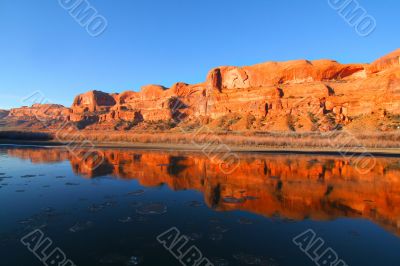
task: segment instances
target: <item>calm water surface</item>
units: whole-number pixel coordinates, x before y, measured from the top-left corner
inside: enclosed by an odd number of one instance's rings
[[[311,228],[325,243],[320,252],[329,246],[350,266],[400,266],[400,158],[378,158],[376,166],[366,174],[358,174],[351,159],[331,156],[275,155],[240,155],[240,166],[231,174],[221,173],[217,162],[210,160],[204,155],[195,153],[104,149],[101,153],[105,160],[94,170],[89,167],[91,158],[82,159],[61,148],[35,148],[1,147],[0,152],[0,243],[1,266],[13,265],[17,266],[44,265],[19,241],[23,236],[38,228],[78,266],[99,265],[181,265],[179,261],[158,242],[155,237],[174,226],[191,239],[186,247],[194,245],[216,265],[277,265],[288,266],[317,265],[294,244],[292,238]]]

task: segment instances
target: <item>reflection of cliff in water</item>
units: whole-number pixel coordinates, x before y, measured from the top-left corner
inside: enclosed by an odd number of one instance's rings
[[[144,186],[158,186],[166,183],[173,190],[193,189],[203,192],[207,205],[219,211],[242,210],[270,217],[278,216],[289,219],[300,220],[307,218],[318,220],[327,220],[342,217],[363,218],[368,219],[400,235],[400,159],[392,158],[377,158],[376,167],[367,174],[361,176],[352,164],[352,160],[329,156],[261,155],[243,155],[238,168],[230,175],[222,174],[218,162],[212,162],[202,155],[191,153],[112,150],[100,151],[105,159],[97,169],[90,170],[91,159],[82,160],[61,149],[9,149],[9,155],[30,160],[35,163],[42,163],[69,160],[74,172],[88,178],[92,178],[108,175],[125,179],[136,179]]]

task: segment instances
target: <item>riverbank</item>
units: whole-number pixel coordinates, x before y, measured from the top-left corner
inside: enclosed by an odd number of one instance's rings
[[[78,142],[73,144],[74,147],[93,149],[92,147],[104,149],[127,149],[150,150],[180,151],[205,152],[212,152],[216,153],[221,152],[251,153],[280,154],[299,154],[332,155],[346,156],[369,155],[387,157],[400,157],[400,148],[369,148],[367,149],[362,147],[337,149],[328,147],[324,148],[302,147],[304,148],[286,147],[240,146],[224,146],[222,149],[221,145],[206,145],[184,144],[150,143],[115,142]],[[52,140],[45,141],[25,140],[20,140],[0,139],[0,146],[51,147],[66,147],[72,143]]]

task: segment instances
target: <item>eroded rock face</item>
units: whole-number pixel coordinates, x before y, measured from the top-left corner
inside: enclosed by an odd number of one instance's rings
[[[212,70],[209,76],[209,83],[214,85],[215,88],[226,89],[255,88],[269,86],[279,86],[285,84],[296,84],[312,82],[317,82],[333,80],[341,80],[351,76],[358,72],[363,71],[367,65],[342,65],[335,61],[327,60],[308,61],[306,60],[297,60],[285,62],[269,62],[247,67],[223,67]]]
[[[193,85],[182,83],[176,83],[169,89],[159,85],[144,86],[140,92],[127,91],[120,94],[112,94],[96,91],[91,91],[77,96],[70,109],[55,105],[50,106],[48,113],[42,112],[46,107],[35,106],[12,109],[8,117],[16,119],[32,117],[39,113],[42,118],[66,120],[78,123],[84,128],[97,129],[111,129],[124,122],[127,126],[123,129],[129,128],[142,122],[171,121],[178,124],[193,121],[204,121],[210,125],[218,127],[225,123],[224,130],[235,130],[322,131],[327,131],[347,126],[360,117],[367,117],[373,114],[400,115],[400,49],[379,59],[371,64],[343,64],[330,60],[318,60],[314,61],[300,60],[284,62],[268,62],[252,66],[238,67],[228,66],[215,68],[210,71],[205,82]],[[377,128],[366,128],[373,130]]]
[[[118,95],[110,95],[110,94],[98,91],[91,91],[86,93],[76,96],[72,106],[74,113],[85,112],[105,111],[109,110],[109,107],[114,106],[116,103],[115,97]]]
[[[8,116],[9,112],[8,110],[0,110],[0,119],[4,118],[4,117]]]
[[[8,115],[9,118],[17,118],[23,120],[44,120],[42,121],[51,120],[56,120],[63,121],[68,119],[70,113],[70,109],[65,107],[61,105],[53,104],[35,104],[30,107],[23,107],[19,108],[11,109]]]
[[[372,63],[369,69],[372,73],[374,73],[382,71],[393,67],[400,66],[400,49],[397,50],[379,59]]]

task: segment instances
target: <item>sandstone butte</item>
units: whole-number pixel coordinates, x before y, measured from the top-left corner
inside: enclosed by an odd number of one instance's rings
[[[175,83],[171,88],[155,85],[143,86],[140,92],[128,91],[120,93],[108,93],[97,91],[90,91],[76,96],[70,108],[54,104],[35,104],[30,107],[17,108],[1,113],[3,126],[19,126],[31,129],[38,128],[55,127],[68,120],[82,130],[149,130],[149,125],[163,124],[165,128],[193,128],[204,125],[217,129],[233,131],[328,131],[340,128],[384,131],[400,129],[400,48],[370,64],[341,64],[332,60],[318,60],[314,61],[300,60],[284,62],[269,62],[243,67],[225,66],[214,68],[209,72],[205,82],[198,84]]]

